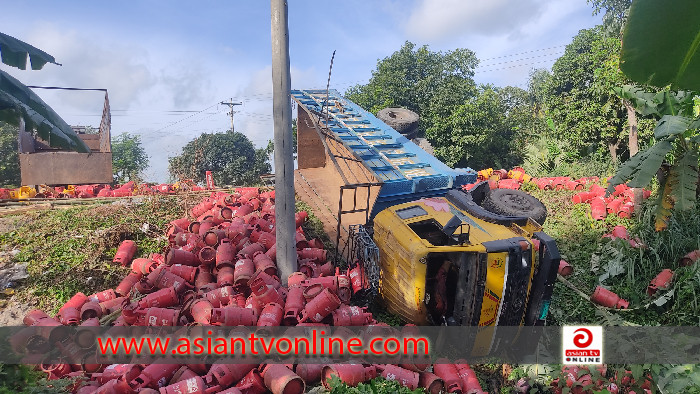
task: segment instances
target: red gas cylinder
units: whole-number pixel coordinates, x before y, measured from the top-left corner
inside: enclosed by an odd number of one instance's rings
[[[350,386],[354,387],[361,383],[365,382],[374,378],[378,375],[375,367],[370,365],[367,366],[362,364],[331,364],[323,367],[321,377],[321,381],[325,388],[330,390],[330,381],[333,376],[337,376],[342,382]]]
[[[142,275],[147,275],[154,271],[158,267],[158,263],[150,259],[138,258],[131,262],[131,270]]]
[[[199,376],[194,376],[194,377],[163,387],[159,390],[161,394],[181,394],[185,393],[190,394],[203,394],[207,393],[205,383],[203,379]]]
[[[172,273],[186,280],[189,284],[194,284],[196,276],[198,272],[199,268],[196,266],[188,266],[180,264],[175,264],[167,268]]]
[[[89,297],[82,293],[83,292],[79,292],[72,296],[59,310],[59,314],[62,309],[68,308],[74,308],[81,309],[82,305],[89,301]],[[27,324],[25,321],[25,325],[31,325]],[[35,312],[34,310],[29,313]]]
[[[192,217],[196,217],[195,218],[200,216],[214,207],[214,202],[211,201],[207,199],[192,208],[191,213]]]
[[[276,244],[274,244],[264,253],[273,260],[276,260]]]
[[[433,368],[434,373],[438,376],[444,381],[444,385],[448,393],[462,392],[461,381],[459,376],[459,372],[457,368],[454,364],[450,363],[449,360],[443,358],[435,361]]]
[[[235,293],[233,286],[224,286],[211,291],[207,292],[203,294],[203,298],[210,302],[213,307],[218,308],[229,304],[231,299]]]
[[[356,293],[364,289],[366,280],[365,279],[364,272],[360,264],[356,264],[355,267],[349,270],[348,275],[350,279],[353,293]]]
[[[294,370],[296,374],[300,377],[308,384],[314,384],[320,381],[323,365],[321,364],[297,364]]]
[[[233,266],[234,262],[235,254],[235,248],[231,243],[229,239],[225,238],[226,239],[222,239],[219,245],[216,250],[216,266],[217,268],[225,266]]]
[[[619,212],[623,204],[624,200],[619,198],[611,201],[607,204],[607,211],[609,214],[613,214],[617,215]]]
[[[33,325],[39,320],[45,318],[50,318],[44,311],[37,309],[29,311],[24,317],[23,320],[24,325],[29,326]]]
[[[142,368],[139,364],[110,364],[100,373],[92,374],[92,378],[101,384],[104,384],[110,380],[115,379],[122,379],[128,383],[141,374]]]
[[[562,259],[563,260],[560,260],[558,271],[559,275],[566,277],[573,273],[573,269],[569,263]]]
[[[589,189],[589,191],[593,193],[597,196],[603,196],[605,193],[606,189],[599,185],[595,184],[593,184]]]
[[[199,375],[188,367],[185,365],[177,370],[169,382],[170,385],[193,378]]]
[[[591,207],[591,215],[593,220],[600,220],[604,219],[607,215],[606,205],[604,199],[600,197],[595,197],[597,198],[592,199],[590,203]]]
[[[180,314],[178,310],[162,308],[147,308],[146,311],[146,326],[177,326],[178,320]]]
[[[93,301],[86,303],[81,307],[80,312],[80,318],[83,320],[94,318],[99,318],[102,316],[103,312],[102,308],[99,303]]]
[[[213,364],[205,378],[207,385],[211,387],[217,385],[221,386],[222,388],[230,386],[239,381],[258,365],[252,364]]]
[[[126,266],[130,264],[136,252],[137,248],[135,242],[131,240],[125,240],[120,244],[114,257],[113,262],[121,264],[122,266]]]
[[[321,293],[307,303],[301,314],[301,322],[306,322],[306,321],[318,323],[340,306],[341,302],[337,296],[325,288]]]
[[[617,196],[623,194],[624,194],[625,191],[629,189],[629,187],[625,184],[619,184],[614,187],[614,191],[612,194],[613,196]]]
[[[216,228],[210,228],[203,236],[203,240],[205,244],[212,247],[216,247],[220,244],[222,240],[226,238],[226,231],[222,229]],[[202,231],[200,227],[200,233]]]
[[[118,379],[114,379],[109,381],[92,392],[94,394],[105,394],[120,393],[129,394],[136,392],[130,387],[128,383],[122,380]]]
[[[369,324],[374,321],[372,313],[366,311],[366,308],[362,308],[357,306],[353,306],[341,305],[339,308],[332,312],[333,318],[333,326],[364,326]]]
[[[149,294],[145,296],[145,297],[138,301],[138,308],[145,308],[156,307],[165,308],[175,306],[179,304],[179,298],[177,292],[172,288],[164,288]]]
[[[586,203],[598,196],[595,193],[591,192],[583,192],[577,194],[572,197],[572,202],[575,204]]]
[[[428,372],[419,372],[419,386],[423,388],[427,394],[438,394],[442,392],[444,388],[444,381],[438,376],[432,373]]]
[[[200,222],[199,220],[195,223],[200,223],[196,228],[192,227],[191,231],[199,236],[204,240],[204,238],[208,232],[216,227],[216,224],[209,218],[204,218],[204,216]]]
[[[262,311],[262,307],[260,303],[258,301],[254,294],[251,294],[246,300],[245,304],[245,308],[254,310],[256,316],[259,316]]]
[[[225,265],[218,269],[217,276],[217,286],[220,287],[226,286],[230,286],[234,284],[234,268],[228,265]]]
[[[79,309],[72,307],[67,308],[63,308],[61,312],[59,312],[58,316],[61,324],[66,325],[79,325],[81,318],[81,312]]]
[[[216,277],[212,274],[210,268],[203,265],[199,266],[199,270],[197,275],[195,279],[195,290],[199,291],[205,287],[209,285],[214,284],[215,286]]]
[[[291,286],[301,285],[301,283],[307,279],[307,277],[304,273],[300,272],[296,271],[298,272],[294,272],[288,277],[287,282],[288,289],[289,288],[293,287]]]
[[[242,248],[237,254],[240,257],[252,258],[256,252],[260,252],[265,253],[265,248],[262,244],[258,243],[251,243],[251,244]]]
[[[175,289],[176,292],[181,293],[185,291],[193,288],[185,279],[165,269],[160,272],[160,274],[155,281],[154,286],[160,289],[171,287]],[[157,272],[158,271],[154,271],[151,275]]]
[[[222,392],[219,394],[263,394],[268,392],[264,384],[264,381],[257,369],[254,368],[233,387],[239,391],[233,392],[229,392],[230,389]]]
[[[284,365],[278,364],[267,364],[263,370],[262,373],[265,385],[273,394],[302,394],[305,390],[305,383],[300,377]]]
[[[465,360],[457,360],[455,363],[456,368],[457,368],[462,386],[463,393],[475,394],[479,394],[484,393],[482,390],[477,377],[473,370],[468,365]]]
[[[539,178],[537,179],[533,179],[533,181],[538,188],[542,190],[550,190],[554,187],[552,187],[552,182],[550,179],[544,178]]]
[[[691,252],[690,252],[680,259],[679,264],[681,267],[690,266],[697,261],[700,257],[700,250],[695,250]]]
[[[618,216],[622,218],[629,218],[633,215],[634,211],[634,203],[632,202],[625,202],[620,208],[619,213],[618,211]]]
[[[264,246],[265,250],[269,250],[276,242],[276,238],[274,234],[260,230],[256,230],[258,231],[253,231],[250,235],[251,242],[259,243]]]
[[[381,376],[388,380],[392,381],[396,381],[400,384],[407,387],[412,390],[418,389],[419,381],[419,374],[415,372],[399,367],[399,366],[387,364],[380,367],[381,371]]]
[[[242,258],[235,262],[234,275],[233,279],[235,284],[241,286],[247,286],[248,282],[255,272],[255,267],[254,262],[250,259],[246,258]]]
[[[659,289],[664,290],[669,289],[674,273],[671,269],[664,269],[653,279],[647,289],[647,294],[652,297]]]
[[[597,304],[611,308],[623,309],[627,309],[629,306],[629,302],[621,298],[613,292],[598,285],[591,296],[591,301]]]
[[[210,324],[212,315],[214,309],[209,301],[203,299],[199,299],[194,301],[190,306],[190,314],[195,322],[205,325]]]
[[[115,292],[119,295],[123,296],[127,296],[130,292],[134,285],[140,281],[143,276],[141,273],[131,272],[123,279],[115,289]]]
[[[200,263],[198,256],[196,254],[181,249],[177,249],[171,248],[166,255],[166,265],[180,264],[192,266],[198,266]]]
[[[306,303],[304,296],[304,287],[297,285],[289,286],[288,294],[285,303],[283,323],[287,326],[293,326],[297,324],[300,312],[302,311]]]
[[[178,364],[150,364],[143,369],[139,376],[132,380],[129,384],[133,389],[145,388],[147,387],[157,389],[164,386],[171,379],[175,372],[182,366]]]
[[[269,285],[264,282],[262,278],[256,278],[249,282],[251,290],[257,301],[261,306],[263,306],[271,302],[280,304],[284,304],[284,299],[282,294],[276,289],[274,285]]]
[[[99,304],[102,310],[102,315],[107,315],[112,313],[121,308],[127,301],[127,297],[119,297],[114,299],[105,301],[100,303]]]
[[[89,300],[92,301],[102,302],[113,299],[117,298],[117,295],[113,289],[109,289],[104,291],[88,296]]]
[[[216,249],[209,246],[205,246],[200,250],[198,254],[199,260],[202,265],[209,266],[213,266],[216,260],[217,253]]]
[[[232,306],[222,308],[214,308],[211,313],[211,324],[217,326],[255,326],[258,322],[257,316],[254,310],[249,308],[244,308]]]
[[[503,189],[511,189],[515,190],[520,189],[521,185],[518,181],[519,180],[511,179],[503,179],[498,182],[498,188]]]
[[[326,263],[327,253],[326,249],[309,248],[305,248],[297,251],[297,256],[298,254],[300,260],[311,259],[316,261],[321,264]]]
[[[267,303],[262,310],[257,322],[257,326],[262,327],[269,327],[280,326],[284,315],[284,309],[280,304],[276,303]]]
[[[576,181],[568,181],[564,183],[564,186],[566,190],[583,190],[583,185],[580,183]]]
[[[262,252],[256,252],[253,256],[253,260],[254,266],[256,271],[263,271],[269,275],[273,276],[277,274],[277,268],[275,263],[272,259]]]

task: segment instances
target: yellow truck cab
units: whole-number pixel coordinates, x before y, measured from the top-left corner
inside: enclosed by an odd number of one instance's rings
[[[503,325],[511,326],[543,324],[547,313],[559,258],[553,240],[541,232],[541,225],[526,217],[509,217],[488,212],[474,201],[474,194],[455,190],[442,197],[426,198],[390,207],[379,213],[374,220],[374,240],[379,250],[381,278],[379,287],[381,295],[390,311],[415,324],[489,326]],[[484,182],[474,192],[484,193],[489,184]]]

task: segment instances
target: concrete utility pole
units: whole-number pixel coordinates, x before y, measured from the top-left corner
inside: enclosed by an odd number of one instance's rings
[[[238,102],[239,103],[234,103],[231,97],[230,102],[220,102],[220,104],[229,106],[230,110],[230,112],[228,112],[228,116],[229,114],[231,118],[231,130],[233,133],[234,129],[234,114],[238,111],[234,111],[233,108],[236,105],[242,105],[242,103]]]
[[[295,208],[293,156],[293,147],[291,103],[291,93],[288,24],[288,6],[286,0],[271,0],[271,28],[274,134],[275,192],[277,265],[282,283],[286,283],[287,279],[292,272],[296,271],[297,261],[295,242]]]

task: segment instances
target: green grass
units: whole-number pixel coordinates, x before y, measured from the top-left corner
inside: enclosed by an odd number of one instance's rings
[[[135,199],[129,204],[119,203],[95,206],[84,206],[65,209],[32,212],[17,221],[18,227],[11,231],[0,234],[0,250],[19,249],[19,253],[13,258],[13,262],[26,262],[29,277],[21,282],[16,289],[16,298],[50,312],[54,311],[78,291],[89,294],[116,286],[130,269],[113,264],[112,260],[119,244],[126,239],[134,240],[138,246],[137,256],[145,256],[154,252],[162,252],[167,244],[167,240],[164,236],[168,221],[184,216],[185,208],[181,200],[170,197],[149,197]]]
[[[629,323],[643,325],[700,325],[700,311],[698,297],[700,285],[700,273],[697,267],[678,268],[678,261],[685,254],[700,247],[700,209],[675,214],[667,231],[657,233],[653,228],[653,204],[647,203],[638,219],[623,219],[610,215],[603,221],[593,221],[589,216],[590,207],[586,204],[573,205],[571,201],[572,191],[545,191],[535,190],[530,192],[541,200],[548,208],[549,215],[543,229],[555,238],[563,258],[574,267],[574,273],[567,279],[584,293],[591,294],[597,285],[601,283],[630,302],[630,311],[603,312],[561,283],[556,284],[548,324],[557,325],[584,323],[620,323],[619,319],[610,317],[610,313]],[[652,279],[664,268],[670,268],[676,272],[674,283],[674,297],[662,307],[647,306],[653,299],[646,295],[646,289]],[[632,248],[626,241],[601,238],[604,234],[610,232],[615,225],[626,225],[632,237],[637,237],[648,247],[644,248]],[[600,277],[612,268],[613,273],[616,267],[621,272],[600,282]],[[598,270],[592,270],[592,264],[598,266]]]

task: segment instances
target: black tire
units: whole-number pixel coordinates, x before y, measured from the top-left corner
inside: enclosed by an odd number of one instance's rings
[[[411,139],[415,137],[418,129],[419,115],[412,111],[404,108],[386,108],[378,111],[377,118],[379,119],[400,133]]]
[[[544,224],[547,217],[547,210],[543,203],[536,198],[520,190],[502,189],[495,189],[487,193],[481,205],[485,209],[494,213],[507,216],[525,216],[531,218],[541,225]]]

